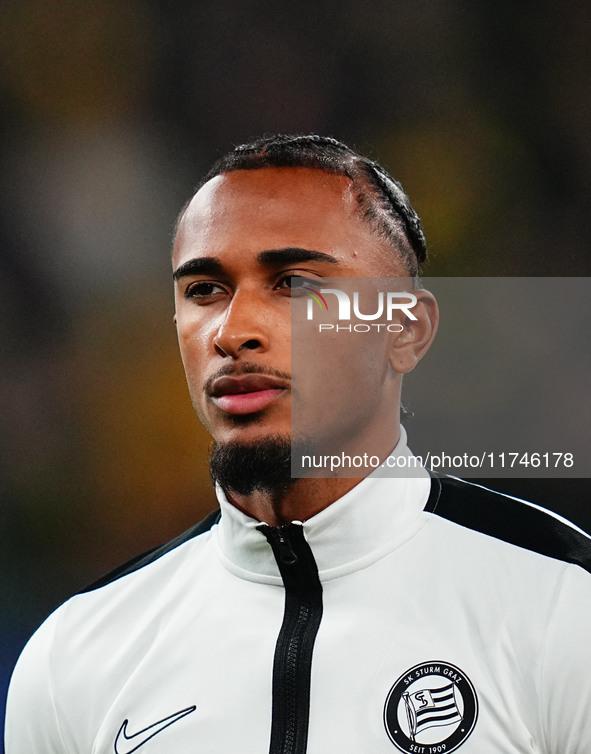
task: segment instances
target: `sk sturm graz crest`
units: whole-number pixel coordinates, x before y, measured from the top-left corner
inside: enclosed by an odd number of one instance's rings
[[[406,754],[435,754],[455,751],[468,737],[476,724],[478,705],[476,693],[471,682],[463,671],[453,665],[439,661],[431,661],[414,666],[398,679],[388,694],[384,711],[384,720],[387,733],[394,744]]]

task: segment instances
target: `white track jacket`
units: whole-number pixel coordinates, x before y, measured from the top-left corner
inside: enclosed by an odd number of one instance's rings
[[[8,701],[7,754],[386,754],[449,754],[589,754],[591,750],[591,575],[582,568],[591,562],[591,540],[578,529],[531,505],[455,479],[425,477],[411,479],[368,478],[314,518],[279,528],[267,527],[235,509],[220,492],[221,511],[176,540],[132,562],[64,604],[50,616],[28,643],[14,672]]]

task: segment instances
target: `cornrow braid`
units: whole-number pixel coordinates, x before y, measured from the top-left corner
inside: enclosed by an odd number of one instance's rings
[[[402,219],[405,225],[405,230],[418,259],[419,264],[423,264],[426,260],[428,255],[427,246],[420,219],[413,207],[401,184],[388,173],[376,162],[368,160],[383,192],[388,198],[394,210]]]
[[[364,218],[374,231],[393,245],[411,275],[416,276],[427,258],[427,247],[420,220],[401,185],[378,163],[359,154],[345,144],[331,137],[314,134],[276,134],[263,137],[251,142],[237,146],[215,163],[200,183],[197,190],[208,181],[218,175],[237,170],[261,169],[267,167],[305,167],[318,169],[334,174],[347,176],[352,182],[357,191],[357,203]]]

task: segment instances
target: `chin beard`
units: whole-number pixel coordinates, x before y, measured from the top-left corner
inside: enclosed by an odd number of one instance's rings
[[[213,482],[219,484],[223,490],[233,492],[240,495],[249,495],[255,492],[263,492],[275,496],[285,493],[298,479],[292,477],[292,449],[296,458],[310,451],[306,442],[296,443],[297,447],[292,448],[291,438],[277,435],[247,444],[235,443],[214,443],[211,450],[210,461],[210,472]]]

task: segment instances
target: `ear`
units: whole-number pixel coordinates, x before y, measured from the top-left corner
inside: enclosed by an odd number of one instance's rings
[[[412,311],[417,320],[406,317],[401,318],[400,323],[403,329],[398,333],[393,334],[390,346],[390,365],[395,372],[403,374],[411,371],[429,348],[433,340],[437,330],[439,319],[439,311],[435,297],[428,290],[420,289],[412,291],[417,298],[417,302]]]

